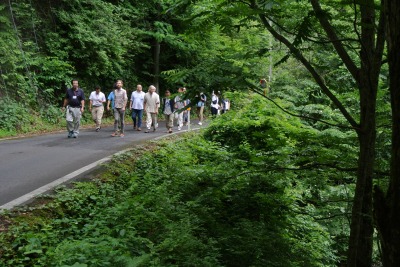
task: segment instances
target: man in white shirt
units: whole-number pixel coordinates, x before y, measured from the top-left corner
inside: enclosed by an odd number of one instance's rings
[[[96,86],[94,91],[91,92],[89,99],[90,100],[89,105],[89,111],[91,111],[93,121],[95,122],[96,126],[96,132],[100,131],[101,126],[101,122],[104,111],[104,108],[103,103],[106,102],[105,94],[100,91],[101,90],[100,86]]]
[[[151,84],[148,91],[145,95],[144,100],[144,109],[146,113],[146,123],[147,129],[145,133],[149,132],[152,125],[154,126],[153,131],[156,131],[157,125],[157,121],[158,111],[160,104],[160,100],[159,96],[156,92],[155,94],[156,88],[156,87],[152,85]]]
[[[132,92],[130,102],[130,108],[132,112],[132,114],[133,126],[134,130],[141,131],[142,120],[144,105],[144,98],[145,94],[142,90],[142,85],[138,84],[136,90],[137,91]]]

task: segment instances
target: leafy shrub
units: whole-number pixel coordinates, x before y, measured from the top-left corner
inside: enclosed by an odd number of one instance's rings
[[[77,183],[73,190],[63,188],[59,190],[57,199],[48,206],[52,214],[38,224],[33,225],[22,220],[10,229],[7,235],[0,235],[5,241],[2,249],[0,262],[17,266],[273,266],[334,266],[336,258],[331,239],[326,227],[314,219],[320,215],[310,202],[322,197],[318,190],[326,187],[325,180],[311,179],[316,173],[311,171],[296,173],[288,169],[299,166],[298,155],[304,147],[297,148],[297,144],[306,145],[306,136],[317,136],[316,132],[298,127],[300,123],[268,107],[261,100],[256,100],[250,107],[244,106],[242,111],[221,116],[213,122],[203,135],[189,133],[182,137],[172,136],[167,140],[145,145],[135,151],[117,157],[109,165],[103,179],[92,183]],[[261,114],[271,114],[267,118]],[[231,125],[226,121],[231,118]]]
[[[9,131],[21,130],[25,124],[29,123],[31,119],[29,109],[24,105],[8,98],[3,98],[5,99],[0,99],[0,128]]]
[[[52,105],[47,105],[49,106],[43,106],[40,111],[41,118],[45,121],[52,124],[58,124],[62,122],[64,118],[64,114],[60,111],[60,108]]]

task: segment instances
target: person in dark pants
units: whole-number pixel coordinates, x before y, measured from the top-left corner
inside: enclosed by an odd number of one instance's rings
[[[66,108],[66,117],[68,134],[68,138],[77,138],[79,133],[80,122],[81,116],[84,110],[85,97],[83,90],[79,88],[79,84],[78,80],[72,80],[72,88],[68,89],[65,96],[63,104],[63,112]]]

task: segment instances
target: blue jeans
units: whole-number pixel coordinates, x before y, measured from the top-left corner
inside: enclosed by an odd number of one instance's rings
[[[142,124],[143,109],[132,109],[132,114],[133,126],[136,127],[140,128]],[[137,118],[137,125],[136,122],[136,116]]]

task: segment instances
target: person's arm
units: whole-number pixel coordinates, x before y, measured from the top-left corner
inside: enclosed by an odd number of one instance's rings
[[[110,110],[110,104],[112,100],[112,93],[113,92],[109,93],[107,100],[108,100],[107,103],[107,110]]]
[[[81,101],[81,111],[83,114],[84,109],[85,101],[83,98]]]
[[[68,103],[68,99],[66,98],[64,98],[62,109],[65,109]]]
[[[89,104],[89,111],[93,110],[92,109],[93,102],[92,99],[90,99]]]
[[[83,90],[81,90],[81,95],[82,93],[81,98],[81,106],[80,110],[82,114],[83,113],[85,106],[85,96]]]
[[[126,107],[128,100],[127,93],[128,92],[124,91],[124,95],[123,96],[124,100],[124,104],[122,110],[125,110],[126,108]]]
[[[134,97],[133,92],[132,92],[129,104],[129,108],[132,110],[133,109],[133,105]]]
[[[156,102],[157,100],[156,104],[156,108],[155,113],[158,114],[158,110],[160,106],[160,100],[158,95],[157,97],[157,98]]]

